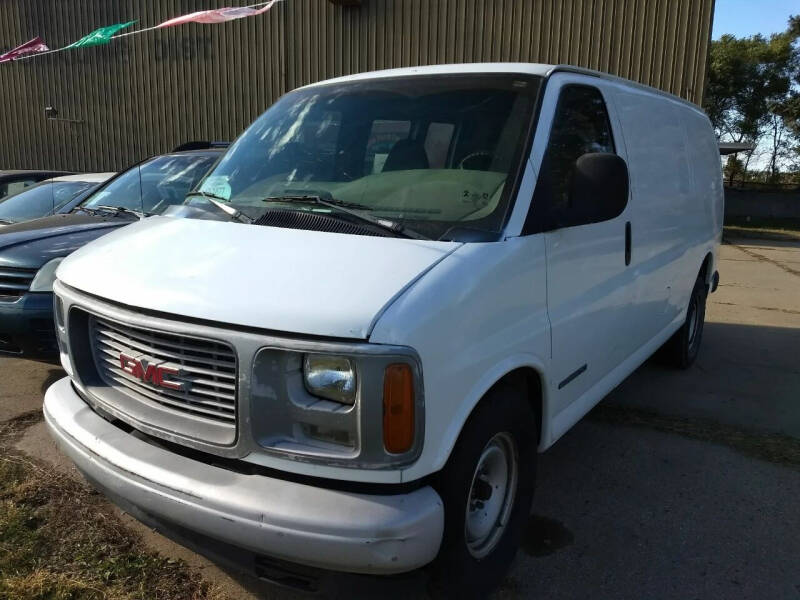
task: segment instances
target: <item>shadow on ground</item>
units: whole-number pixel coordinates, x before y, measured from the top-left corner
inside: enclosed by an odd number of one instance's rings
[[[40,388],[40,392],[43,396],[48,388],[53,384],[67,375],[60,367],[52,367],[48,372],[46,377],[42,383]]]
[[[774,327],[708,322],[705,328],[700,354],[694,366],[687,371],[677,371],[661,364],[654,358],[645,363],[606,398],[605,403],[616,406],[631,407],[672,416],[704,419],[756,431],[778,433],[800,439],[800,328]]]

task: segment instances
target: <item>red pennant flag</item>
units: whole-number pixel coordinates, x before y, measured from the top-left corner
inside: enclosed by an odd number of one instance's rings
[[[262,14],[269,10],[277,0],[274,0],[265,6],[260,8],[240,7],[231,7],[201,11],[173,18],[160,24],[155,28],[164,28],[191,23],[214,24]]]
[[[0,56],[0,63],[8,62],[29,54],[31,54],[50,51],[50,49],[37,35],[37,37],[1,55]]]

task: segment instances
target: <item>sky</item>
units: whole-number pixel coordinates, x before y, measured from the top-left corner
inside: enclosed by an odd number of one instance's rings
[[[787,28],[789,15],[800,15],[800,2],[796,0],[716,0],[712,39],[718,39],[722,34],[731,33],[738,37],[745,37],[760,33],[767,35],[783,31]],[[766,164],[766,157],[756,157],[756,161],[750,168],[764,168]]]
[[[717,40],[722,34],[730,33],[740,37],[761,33],[767,35],[786,30],[789,15],[800,14],[800,2],[796,0],[716,0],[712,37]]]

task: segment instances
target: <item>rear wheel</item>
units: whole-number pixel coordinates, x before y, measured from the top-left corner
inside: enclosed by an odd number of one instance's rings
[[[536,418],[525,397],[522,385],[503,382],[490,391],[468,420],[445,468],[437,479],[436,487],[445,505],[445,531],[439,555],[433,565],[432,585],[437,597],[464,598],[483,598],[501,582],[515,555],[530,512],[534,488],[537,436]]]
[[[693,364],[698,355],[703,332],[708,288],[702,274],[696,280],[690,299],[685,322],[667,343],[664,349],[669,362],[678,368],[685,369]]]

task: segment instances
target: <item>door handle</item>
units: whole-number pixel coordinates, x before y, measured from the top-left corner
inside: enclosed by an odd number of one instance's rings
[[[632,251],[631,246],[632,241],[631,236],[631,224],[629,220],[625,225],[625,265],[629,267],[631,260],[631,255]]]

